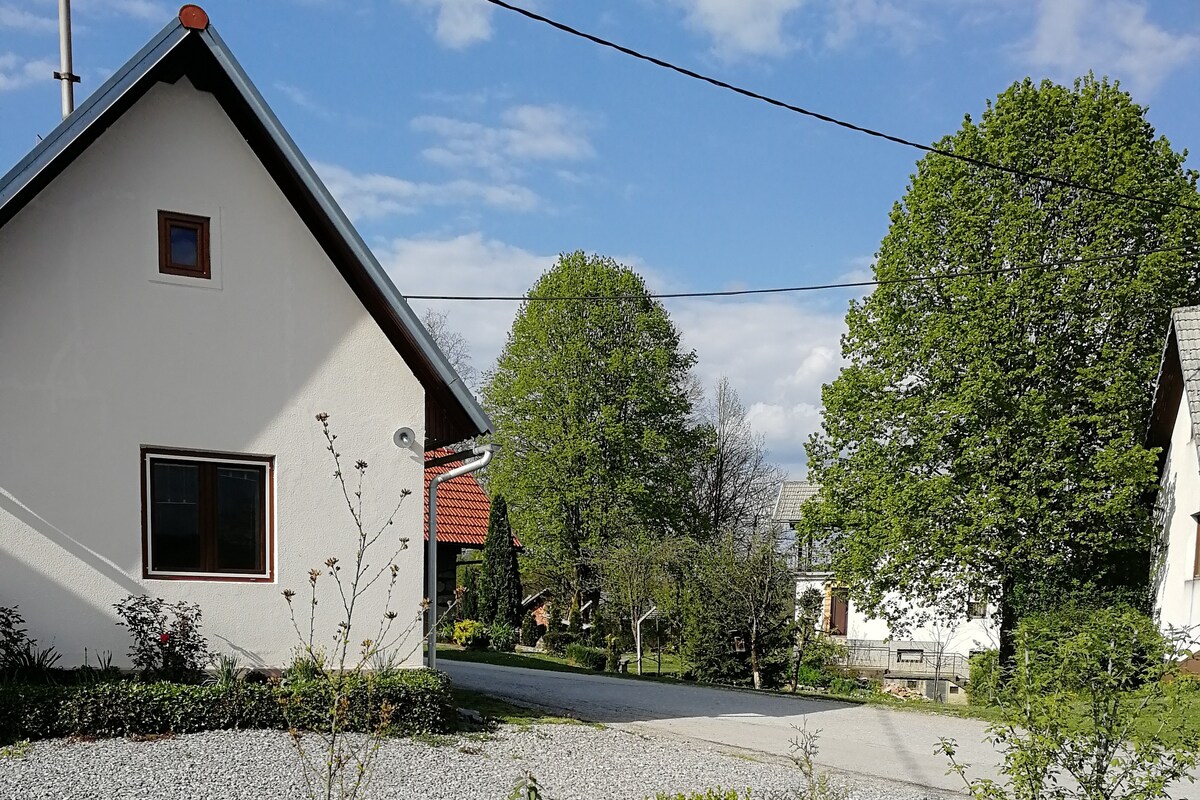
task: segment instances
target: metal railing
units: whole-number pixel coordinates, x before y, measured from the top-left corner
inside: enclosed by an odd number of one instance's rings
[[[854,671],[876,673],[882,676],[891,676],[918,679],[941,678],[963,683],[969,675],[969,660],[960,654],[904,646],[872,645],[849,643],[847,655],[838,661],[844,668]]]

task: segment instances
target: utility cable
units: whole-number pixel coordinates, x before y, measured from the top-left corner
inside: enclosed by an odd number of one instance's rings
[[[717,298],[753,295],[768,295],[842,289],[850,289],[898,284],[908,284],[971,277],[994,276],[1030,270],[1051,269],[1191,250],[1196,245],[1184,245],[1173,247],[1056,261],[1038,262],[981,270],[848,282],[785,287],[696,292],[658,293],[627,295],[595,296],[461,295],[404,295],[408,300],[471,301],[560,301],[601,302],[650,299]]]
[[[485,0],[493,5],[506,9],[569,34],[711,85],[796,113],[863,134],[929,153],[943,156],[983,168],[1003,172],[1011,175],[1099,194],[1117,199],[1154,204],[1163,207],[1200,211],[1200,206],[1126,193],[1110,188],[1087,184],[1069,179],[1040,174],[966,155],[869,128],[777,99],[677,65],[572,27],[544,16],[501,0]]]

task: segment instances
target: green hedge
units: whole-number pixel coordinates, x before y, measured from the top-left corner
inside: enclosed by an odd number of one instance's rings
[[[570,663],[596,671],[603,671],[607,660],[607,651],[602,648],[592,647],[575,643],[565,646],[566,657]]]
[[[107,737],[174,733],[178,734],[221,729],[310,729],[327,724],[330,692],[328,681],[299,681],[282,684],[240,683],[204,686],[124,680],[90,685],[58,686],[12,684],[0,685],[0,745],[15,741],[71,736]],[[379,712],[385,703],[391,707],[389,733],[436,733],[451,730],[455,719],[449,680],[443,675],[420,669],[385,677],[348,678],[346,728],[352,730],[371,730],[379,723]]]

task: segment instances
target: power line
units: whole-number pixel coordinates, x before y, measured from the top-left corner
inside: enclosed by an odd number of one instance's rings
[[[677,65],[572,27],[544,16],[501,0],[486,0],[491,4],[511,11],[569,34],[711,85],[787,110],[847,129],[925,152],[939,155],[983,168],[1000,171],[1011,175],[1095,193],[1118,199],[1153,204],[1169,208],[1178,208],[1200,211],[1198,206],[1121,192],[1114,189],[1086,184],[1069,179],[1029,172],[1018,168],[992,162],[921,143],[895,135],[872,129],[777,99]]]
[[[490,296],[438,295],[405,295],[408,300],[467,301],[552,301],[602,302],[649,299],[710,298],[809,292],[814,291],[871,287],[896,284],[908,284],[971,277],[993,276],[1029,270],[1057,268],[1191,250],[1195,245],[1184,245],[1174,247],[1049,262],[1036,262],[992,269],[886,279],[786,287],[697,292],[599,296],[555,296],[495,295]]]

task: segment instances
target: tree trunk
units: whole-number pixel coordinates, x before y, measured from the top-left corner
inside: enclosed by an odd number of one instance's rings
[[[1001,595],[999,601],[999,647],[998,658],[1002,683],[1012,675],[1016,658],[1015,633],[1017,621],[1014,592],[1015,588],[1015,581],[1010,575],[1006,575],[1001,582]]]
[[[753,628],[751,633],[750,650],[750,657],[753,685],[756,690],[761,688],[761,675],[759,663],[758,644],[757,629]]]

